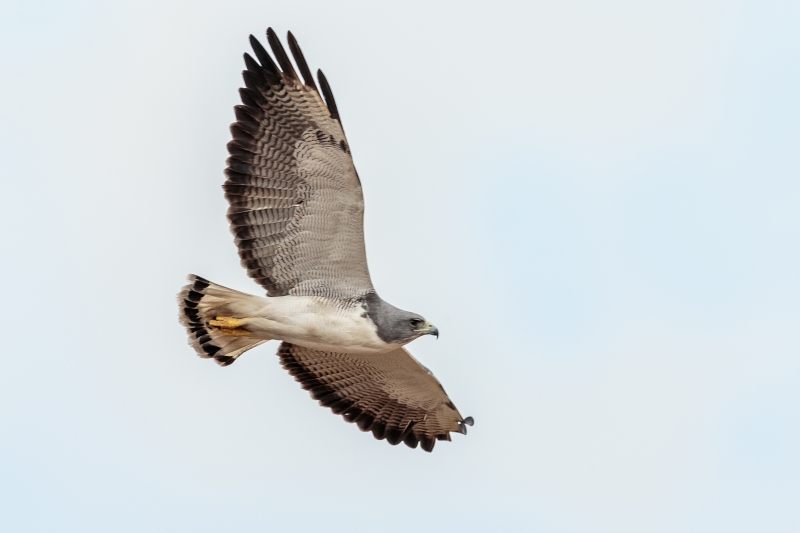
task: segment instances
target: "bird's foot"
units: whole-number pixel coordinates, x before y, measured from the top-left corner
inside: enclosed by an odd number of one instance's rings
[[[249,319],[241,319],[230,317],[223,317],[219,316],[214,320],[209,320],[208,325],[212,327],[216,331],[227,336],[246,336],[251,335],[251,332],[242,327]]]
[[[213,320],[209,320],[208,323],[211,326],[219,328],[234,329],[242,327],[247,321],[247,319],[242,319],[230,317],[218,316]]]

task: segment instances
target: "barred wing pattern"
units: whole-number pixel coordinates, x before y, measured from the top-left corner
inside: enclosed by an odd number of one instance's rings
[[[362,431],[371,431],[377,439],[386,439],[392,446],[402,442],[414,449],[419,445],[428,452],[433,450],[436,440],[451,440],[450,432],[466,433],[466,425],[472,425],[472,417],[463,418],[449,398],[438,380],[403,348],[381,355],[363,355],[318,351],[283,342],[278,351],[282,364],[320,404],[343,416],[347,421],[356,423]]]
[[[250,276],[266,289],[270,296],[306,295],[348,300],[373,291],[367,265],[363,231],[363,195],[334,99],[324,75],[318,70],[318,78],[325,102],[321,96],[300,49],[291,33],[288,39],[291,51],[302,77],[302,82],[274,31],[270,27],[267,37],[277,64],[253,35],[250,40],[258,62],[245,53],[244,88],[239,89],[243,104],[235,107],[237,121],[230,127],[234,138],[228,145],[230,154],[224,187],[230,205],[228,216],[242,263]]]

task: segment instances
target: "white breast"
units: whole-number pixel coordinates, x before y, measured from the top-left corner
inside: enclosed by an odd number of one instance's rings
[[[254,318],[248,321],[247,326],[257,337],[282,340],[297,345],[319,350],[367,354],[378,354],[396,349],[397,345],[385,343],[378,337],[375,325],[360,305],[346,306],[323,298],[306,296],[283,296],[277,297],[261,298],[264,305],[253,313]]]

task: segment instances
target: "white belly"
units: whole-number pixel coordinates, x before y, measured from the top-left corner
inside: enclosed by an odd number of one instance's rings
[[[253,332],[254,336],[267,339],[276,339],[317,350],[367,354],[375,354],[384,353],[396,349],[397,345],[385,343],[377,335],[375,325],[368,317],[361,306],[343,307],[334,304],[322,298],[306,296],[260,297],[264,305],[248,314],[251,319],[247,321],[246,328]]]

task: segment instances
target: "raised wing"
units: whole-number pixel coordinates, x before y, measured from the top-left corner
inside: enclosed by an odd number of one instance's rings
[[[300,49],[291,33],[287,36],[290,48],[304,81],[299,78],[274,31],[270,27],[267,37],[277,64],[253,35],[249,38],[260,64],[247,54],[243,55],[247,68],[243,73],[246,88],[239,89],[243,104],[235,107],[237,121],[230,127],[234,139],[228,144],[229,154],[225,192],[230,205],[228,216],[242,263],[249,275],[265,288],[270,296],[309,295],[343,299],[355,298],[373,290],[367,266],[363,232],[363,194],[333,97],[322,71],[318,71],[318,79],[327,104],[323,101]]]
[[[472,425],[472,417],[463,418],[449,398],[437,379],[403,348],[381,355],[363,355],[318,351],[283,342],[278,351],[282,364],[320,404],[343,416],[347,422],[355,422],[362,431],[371,431],[376,439],[386,439],[392,446],[402,442],[414,449],[419,444],[428,452],[433,450],[436,440],[450,440],[450,432],[466,433],[466,425]]]

